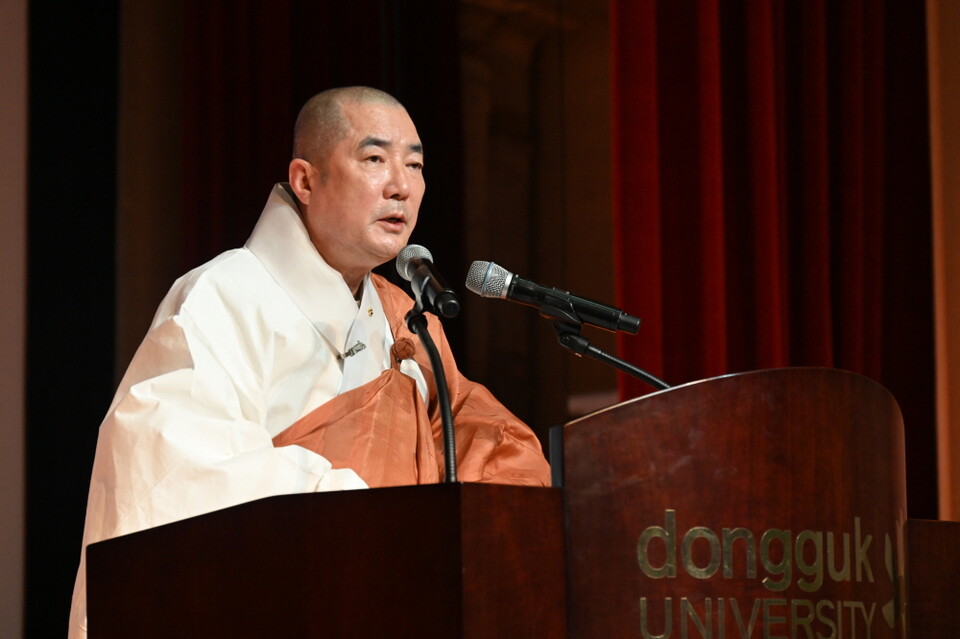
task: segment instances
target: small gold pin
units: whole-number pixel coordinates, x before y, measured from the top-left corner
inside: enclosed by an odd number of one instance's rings
[[[374,312],[372,308],[368,308],[368,316],[371,317],[374,315]]]

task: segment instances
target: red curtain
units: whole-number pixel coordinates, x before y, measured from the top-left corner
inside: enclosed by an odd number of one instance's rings
[[[624,309],[644,319],[640,334],[620,340],[621,356],[675,384],[737,371],[796,365],[821,365],[857,371],[886,385],[899,400],[907,425],[908,478],[912,516],[935,516],[932,316],[928,137],[923,4],[860,0],[788,2],[784,0],[613,0],[611,6],[614,66],[614,167],[619,301]],[[626,398],[649,392],[649,386],[625,377],[620,388]]]
[[[290,132],[295,115],[290,46],[290,8],[288,2],[262,3],[243,1],[212,0],[200,3],[186,3],[184,10],[183,137],[184,233],[184,270],[195,267],[228,248],[240,246],[248,236],[274,183],[283,179],[289,159]]]

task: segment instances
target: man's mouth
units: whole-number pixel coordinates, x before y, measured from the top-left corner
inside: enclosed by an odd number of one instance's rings
[[[378,222],[382,223],[387,226],[390,231],[401,231],[405,228],[406,222],[404,215],[400,214],[398,215],[388,215],[379,219]]]

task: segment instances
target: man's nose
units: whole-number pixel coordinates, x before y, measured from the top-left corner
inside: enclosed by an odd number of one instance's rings
[[[410,193],[410,182],[406,167],[401,163],[396,163],[391,166],[389,178],[385,187],[385,198],[390,199],[404,200],[408,198]]]

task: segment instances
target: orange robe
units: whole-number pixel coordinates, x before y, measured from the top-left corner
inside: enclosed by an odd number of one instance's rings
[[[437,483],[443,478],[445,470],[440,412],[432,368],[427,354],[418,337],[409,331],[403,317],[414,303],[404,292],[377,275],[371,275],[395,339],[390,355],[394,366],[369,383],[337,396],[300,419],[273,439],[274,446],[299,445],[325,457],[336,468],[351,468],[372,487]],[[497,401],[484,386],[470,381],[460,374],[438,319],[428,315],[428,329],[439,350],[449,389],[456,436],[457,474],[460,481],[550,486],[550,470],[535,434]],[[425,406],[413,380],[399,371],[399,362],[411,357],[421,368],[429,386],[429,406]]]

